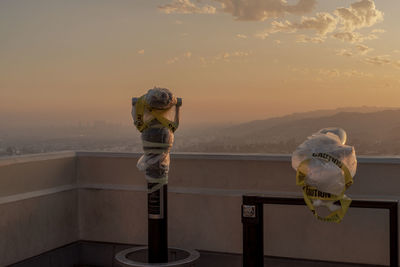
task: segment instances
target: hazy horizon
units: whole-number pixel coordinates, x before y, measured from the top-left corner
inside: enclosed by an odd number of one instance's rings
[[[51,0],[2,0],[0,4],[0,114],[11,123],[25,122],[41,124],[50,122],[69,123],[102,120],[130,124],[130,97],[141,95],[154,86],[167,87],[184,100],[182,111],[182,124],[189,125],[212,123],[237,123],[320,109],[362,106],[400,107],[400,36],[398,28],[400,19],[397,15],[400,5],[400,1],[346,0],[327,1],[307,0],[263,0],[200,0],[138,0],[134,1],[122,0],[55,1]]]
[[[105,123],[106,124],[114,124],[124,126],[133,126],[133,121],[129,109],[123,117],[107,118],[95,116],[91,117],[86,114],[76,114],[71,116],[70,114],[61,114],[41,113],[4,113],[0,114],[0,122],[5,128],[26,129],[39,129],[43,127],[69,127],[82,126],[82,127]],[[265,117],[251,117],[247,119],[239,120],[203,121],[199,121],[181,120],[181,128],[193,129],[203,127],[224,126],[237,125],[254,121],[265,120],[299,114],[315,113],[324,111],[353,112],[374,112],[384,110],[393,110],[400,109],[400,107],[395,107],[357,106],[349,107],[339,107],[331,109],[325,109],[307,110],[295,112],[278,114]]]

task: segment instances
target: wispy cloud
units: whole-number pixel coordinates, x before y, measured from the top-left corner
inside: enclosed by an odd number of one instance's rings
[[[334,38],[344,42],[355,43],[361,43],[367,40],[373,40],[378,39],[378,36],[377,35],[372,33],[364,35],[358,32],[337,32],[332,35],[333,39]]]
[[[382,55],[378,56],[374,56],[366,57],[363,61],[369,64],[380,66],[391,64],[393,63],[393,62],[389,55]]]
[[[268,31],[264,31],[259,33],[254,34],[254,36],[255,38],[264,40],[268,38],[269,34],[270,35]]]
[[[373,50],[373,49],[365,45],[362,44],[358,44],[355,46],[359,53],[363,55],[364,55]]]
[[[190,60],[192,57],[192,52],[188,51],[178,56],[173,57],[167,60],[166,63],[167,64],[174,64],[178,62],[179,61],[186,60]]]
[[[358,70],[352,69],[347,69],[341,70],[333,68],[334,69],[317,68],[313,69],[305,68],[298,68],[291,66],[293,67],[289,67],[289,70],[295,72],[300,73],[304,75],[310,75],[314,76],[319,77],[322,82],[322,78],[324,77],[329,79],[350,78],[363,78],[370,77],[368,78],[374,77],[374,75],[370,73],[364,72]],[[314,75],[317,74],[319,75]]]
[[[375,50],[374,49],[362,44],[358,44],[354,46],[354,50],[350,49],[342,49],[338,50],[336,54],[340,56],[351,57],[358,55],[362,55],[363,56],[370,52],[371,51]]]
[[[220,5],[218,9],[216,6],[206,4],[204,5],[198,5],[203,1],[199,0],[194,1],[188,0],[172,0],[172,2],[168,4],[159,6],[159,10],[167,14],[177,13],[182,14],[214,14],[218,11],[221,13],[227,13],[232,15],[236,20],[243,21],[263,21],[270,18],[274,18],[283,17],[288,14],[301,15],[311,12],[316,7],[317,0],[300,0],[295,4],[289,4],[284,0],[212,0]]]
[[[236,37],[240,39],[247,39],[248,37],[246,35],[242,34],[236,34]]]
[[[337,50],[337,55],[342,56],[348,57],[352,57],[354,55],[352,51],[347,49],[342,49],[338,51]]]
[[[178,57],[174,57],[169,59],[166,61],[166,64],[173,64],[179,61],[179,58]]]
[[[374,29],[370,32],[373,33],[384,33],[387,31],[383,29]]]
[[[235,51],[231,52],[223,52],[218,54],[214,56],[204,57],[204,56],[199,58],[201,62],[203,65],[214,64],[218,62],[230,62],[235,59],[247,57],[247,56],[251,55],[252,52],[250,51]]]
[[[342,75],[346,77],[361,77],[359,78],[366,77],[371,77],[375,76],[373,74],[364,72],[357,70],[351,69],[353,70],[346,70],[341,72]]]
[[[283,17],[288,14],[302,15],[310,12],[316,7],[317,0],[299,0],[297,4],[292,5],[283,0],[243,0],[239,1],[235,0],[213,0],[220,3],[222,12],[230,14],[237,20],[242,21],[263,21],[272,18]]]
[[[325,35],[330,32],[334,31],[336,28],[336,19],[332,15],[328,13],[323,12],[321,13],[317,13],[315,17],[302,17],[301,22],[291,22],[287,20],[283,22],[273,21],[271,24],[272,27],[269,29],[269,33],[273,33],[282,32],[291,33],[296,32],[299,30],[314,30],[320,35]]]
[[[340,75],[340,71],[337,69],[319,69],[318,72],[321,75],[327,76],[332,78],[339,77]]]
[[[319,44],[325,42],[326,38],[325,36],[315,36],[311,37],[304,35],[297,35],[296,38],[296,42],[299,43],[314,43]]]
[[[168,14],[176,13],[181,14],[214,14],[216,13],[216,9],[214,6],[208,5],[199,6],[195,4],[189,0],[173,0],[170,4],[162,5],[158,7],[161,12]]]
[[[370,56],[365,58],[364,61],[366,63],[377,66],[391,66],[400,69],[400,60],[393,59],[390,55],[380,55],[378,56]]]

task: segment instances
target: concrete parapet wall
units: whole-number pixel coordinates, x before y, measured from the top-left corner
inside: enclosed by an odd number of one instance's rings
[[[103,153],[77,152],[77,157],[65,157],[42,160],[37,157],[29,161],[4,164],[0,161],[0,183],[12,181],[9,189],[0,188],[0,233],[12,232],[27,235],[37,232],[29,241],[32,246],[25,246],[23,237],[12,244],[19,251],[18,255],[10,256],[7,246],[14,239],[11,233],[7,235],[6,241],[0,241],[0,265],[14,262],[52,248],[78,240],[86,240],[121,243],[147,244],[146,191],[144,175],[136,169],[136,162],[140,155],[127,153]],[[295,172],[291,168],[289,155],[265,155],[173,154],[169,182],[169,244],[173,246],[193,248],[202,250],[233,253],[242,253],[241,196],[247,193],[258,193],[276,195],[301,195],[299,189],[295,184]],[[389,225],[387,212],[380,210],[350,209],[342,223],[332,224],[317,221],[306,207],[275,206],[265,205],[264,210],[265,255],[333,261],[378,264],[389,264]],[[399,185],[400,159],[393,157],[360,157],[355,183],[347,193],[354,198],[373,198],[400,199]],[[45,194],[7,202],[14,196],[40,190],[49,190],[49,186],[59,190]],[[26,209],[39,222],[32,225],[25,216]],[[34,248],[40,238],[48,238],[47,245],[39,248]],[[11,214],[8,208],[10,204],[15,205]],[[48,228],[46,224],[60,226]],[[43,213],[56,215],[46,217]],[[13,179],[21,179],[17,184]]]
[[[76,189],[76,160],[75,153],[59,153],[36,156],[28,156],[0,159],[0,266],[4,266],[39,254],[75,241],[79,238],[78,233],[78,193]]]

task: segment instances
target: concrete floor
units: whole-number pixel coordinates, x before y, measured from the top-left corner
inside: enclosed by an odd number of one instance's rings
[[[114,255],[121,250],[132,247],[132,246],[118,244],[84,241],[80,241],[45,253],[16,264],[10,265],[10,267],[118,267],[114,260]],[[372,267],[377,265],[352,264],[329,262],[315,261],[270,257],[265,257],[264,266],[267,267]],[[241,255],[200,251],[201,255],[196,267],[242,267],[242,259]]]

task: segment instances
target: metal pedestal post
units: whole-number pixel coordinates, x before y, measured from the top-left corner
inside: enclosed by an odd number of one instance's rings
[[[167,185],[164,185],[162,188],[152,193],[148,194],[148,244],[149,248],[148,259],[149,263],[157,263],[168,262],[168,228],[167,205]],[[149,187],[152,185],[150,183]]]

